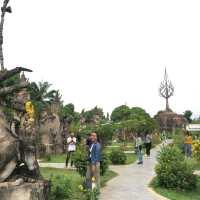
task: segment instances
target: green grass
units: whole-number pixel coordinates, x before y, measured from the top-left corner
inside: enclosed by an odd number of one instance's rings
[[[83,195],[79,188],[77,187],[83,183],[83,178],[75,171],[63,169],[47,168],[40,168],[41,173],[45,179],[50,180],[52,175],[56,176],[57,175],[64,177],[70,178],[72,186],[72,190],[71,192],[73,195],[73,199],[81,200],[82,195]]]
[[[136,160],[137,159],[135,154],[126,154],[127,158],[126,164],[131,164],[135,162]]]
[[[125,151],[134,151],[134,147],[133,143],[126,143],[124,147],[124,143],[112,143],[112,144],[106,147],[105,146],[105,151],[109,153],[113,150],[120,149],[124,150]]]
[[[41,159],[41,162],[56,163],[65,163],[67,155],[65,154],[55,154],[57,155],[52,154],[50,155],[45,157]]]
[[[196,161],[194,168],[195,166],[195,170],[200,170],[200,161]]]
[[[197,188],[193,191],[181,191],[173,190],[162,188],[157,186],[155,182],[157,181],[154,179],[151,184],[150,186],[158,193],[163,196],[171,200],[200,200],[200,178],[198,178],[198,183]]]
[[[64,176],[70,179],[72,184],[72,189],[73,199],[80,200],[84,199],[83,198],[83,193],[80,191],[79,186],[80,185],[82,185],[84,180],[76,171],[72,170],[63,169],[47,168],[40,168],[41,173],[45,179],[50,180],[52,175],[56,176],[54,175]],[[108,181],[117,176],[117,173],[116,173],[112,171],[108,171],[102,178],[101,176],[101,186],[104,187]]]
[[[50,158],[52,159],[49,160],[45,158],[42,159],[41,162],[56,163],[65,163],[66,157],[66,155],[65,154],[61,154],[59,155],[50,155]],[[136,155],[132,153],[130,154],[126,154],[127,158],[126,164],[131,164],[135,162],[136,160]]]
[[[83,178],[74,170],[63,169],[49,168],[40,168],[40,170],[45,179],[50,179],[51,177],[51,175],[55,175],[66,176],[71,179],[71,180],[74,184],[78,186],[78,185],[82,184],[83,180]],[[104,187],[108,181],[117,176],[117,173],[113,172],[114,171],[109,170],[105,175],[101,177],[101,185]]]
[[[101,176],[101,187],[105,187],[107,182],[112,179],[116,177],[117,175],[117,173],[110,170],[107,172],[106,173],[102,178]]]

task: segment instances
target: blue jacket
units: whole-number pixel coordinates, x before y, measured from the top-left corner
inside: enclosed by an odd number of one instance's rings
[[[92,164],[97,164],[95,163],[100,162],[101,158],[101,146],[98,142],[91,145],[90,157],[91,163]]]

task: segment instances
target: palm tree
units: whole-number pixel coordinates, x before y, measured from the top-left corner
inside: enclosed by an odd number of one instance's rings
[[[12,11],[10,6],[8,6],[9,0],[4,0],[3,5],[1,8],[1,14],[0,29],[0,57],[1,71],[5,70],[4,69],[4,64],[3,49],[3,29],[5,18],[5,16],[6,12],[11,13]]]
[[[61,102],[62,95],[61,95],[59,90],[51,90],[48,95],[48,98],[50,102],[54,102],[57,103]]]
[[[44,110],[53,102],[60,102],[61,100],[61,96],[59,90],[50,90],[51,84],[47,82],[39,82],[38,84],[34,82],[32,82],[29,87],[30,96],[35,106],[38,113],[40,113]]]

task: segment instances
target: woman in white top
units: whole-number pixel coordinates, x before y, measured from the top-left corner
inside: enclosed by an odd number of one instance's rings
[[[72,156],[73,154],[76,150],[76,144],[77,140],[75,136],[74,137],[74,133],[71,133],[69,137],[67,139],[67,146],[68,144],[67,151],[66,166],[67,167],[68,167],[68,163],[71,158],[71,168],[73,165],[73,161]]]

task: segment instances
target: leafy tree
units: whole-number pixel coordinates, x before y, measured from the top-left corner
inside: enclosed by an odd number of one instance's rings
[[[108,123],[104,124],[102,124],[97,127],[96,130],[97,133],[100,141],[101,143],[101,144],[105,145],[106,144],[110,141],[112,140],[115,130],[114,126],[112,125],[114,124]]]
[[[120,139],[124,142],[124,146],[126,146],[126,143],[128,139],[132,138],[132,134],[137,133],[150,133],[154,131],[157,125],[156,124],[155,120],[151,118],[151,116],[143,109],[139,107],[134,107],[130,108],[127,106],[125,104],[114,109],[111,115],[111,119],[114,123],[113,125],[117,131]]]
[[[111,120],[115,122],[118,122],[124,120],[128,120],[130,117],[131,112],[129,107],[125,105],[122,105],[114,109],[111,115]]]
[[[58,90],[50,90],[51,84],[47,82],[39,82],[38,84],[34,82],[32,82],[28,88],[30,94],[31,100],[32,100],[34,105],[36,109],[36,111],[38,115],[39,116],[41,112],[45,110],[52,102],[56,102],[60,101],[61,97],[61,96]]]
[[[49,93],[49,97],[48,98],[50,103],[57,102],[61,102],[62,95],[61,95],[59,90],[51,90]]]
[[[184,112],[184,116],[188,121],[190,124],[192,121],[192,119],[191,118],[193,113],[191,112],[193,111],[187,110]]]
[[[2,101],[3,99],[4,105],[4,112],[6,116],[6,117],[9,122],[12,121],[14,116],[14,112],[12,102],[13,104],[13,99],[14,95],[12,94],[6,94],[8,95],[1,96]],[[20,75],[18,74],[6,80],[1,83],[0,87],[8,87],[10,86],[19,84],[20,80]]]
[[[130,119],[134,119],[141,120],[145,119],[150,118],[150,115],[148,113],[147,114],[145,110],[139,107],[134,107],[130,109]]]
[[[81,114],[81,115],[85,120],[86,123],[96,123],[96,120],[100,121],[105,118],[103,111],[103,109],[99,108],[96,106],[96,107],[92,109],[87,111],[83,110]]]
[[[116,124],[121,131],[125,133],[125,132],[132,133],[136,132],[139,133],[151,132],[155,129],[156,125],[155,121],[151,117],[145,110],[139,107],[128,108],[130,107],[123,105],[114,109],[114,110],[111,115],[111,119],[115,122],[117,122]]]
[[[65,120],[70,123],[74,118],[74,113],[75,115],[74,110],[75,108],[73,104],[71,103],[66,105],[62,107],[61,108],[60,113],[61,119]]]

